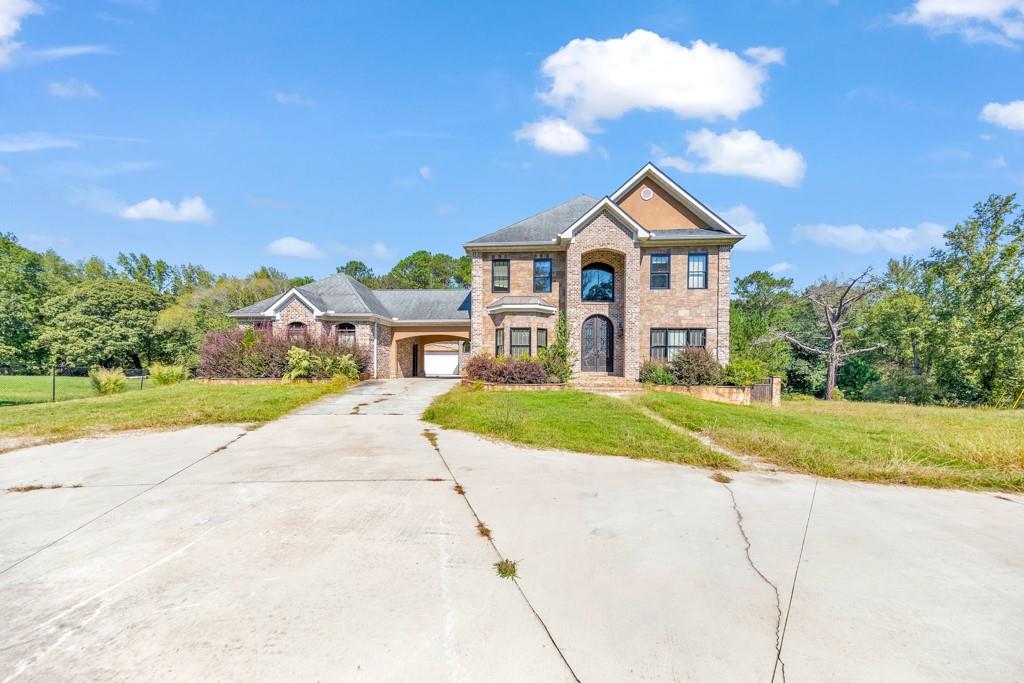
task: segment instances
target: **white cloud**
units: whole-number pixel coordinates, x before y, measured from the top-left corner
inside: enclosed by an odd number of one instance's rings
[[[433,206],[434,213],[439,216],[447,216],[456,214],[458,211],[458,207],[455,203],[443,202]]]
[[[204,223],[209,224],[213,222],[213,214],[200,196],[183,199],[176,207],[172,201],[151,198],[125,208],[121,210],[119,215],[126,220],[150,220],[179,223]]]
[[[22,20],[26,17],[33,14],[41,14],[42,10],[38,4],[31,0],[0,0],[0,68],[12,65],[14,53],[21,47],[21,43],[14,41],[15,35],[20,31]]]
[[[352,246],[331,240],[327,245],[330,252],[352,259],[365,259],[370,258],[378,260],[387,260],[392,259],[397,255],[397,251],[381,241],[376,241],[368,245],[360,246]]]
[[[1004,104],[992,102],[985,105],[981,111],[979,118],[983,121],[1012,130],[1024,130],[1024,100],[1017,100]]]
[[[432,180],[433,171],[431,167],[427,166],[421,166],[418,170],[420,176],[425,180]]]
[[[936,34],[956,33],[967,42],[985,42],[1011,46],[1024,39],[1024,0],[916,0],[911,8],[895,17],[898,21],[922,26]]]
[[[548,82],[538,97],[558,113],[523,126],[516,134],[517,139],[530,139],[539,149],[558,154],[578,154],[589,149],[588,133],[596,132],[599,120],[614,120],[631,111],[667,110],[680,118],[716,119],[720,117],[734,119],[744,112],[762,104],[762,88],[768,77],[765,66],[784,62],[784,52],[781,48],[755,47],[746,51],[747,59],[732,51],[698,40],[686,46],[647,30],[638,29],[619,38],[605,40],[575,39],[547,57],[542,63],[541,72]]]
[[[77,143],[71,139],[46,133],[34,132],[0,135],[0,153],[8,153],[34,151],[46,149],[77,147]]]
[[[901,255],[924,252],[933,247],[940,247],[943,243],[944,227],[934,223],[924,222],[913,228],[903,227],[880,229],[869,229],[857,224],[843,225],[824,224],[800,225],[793,228],[793,235],[795,239],[814,243],[823,246],[833,247],[852,253],[861,254],[873,252],[884,252]]]
[[[659,164],[685,172],[711,173],[746,176],[777,183],[786,186],[794,187],[800,184],[806,172],[806,162],[797,150],[783,147],[774,141],[762,138],[754,130],[734,130],[719,135],[706,129],[686,133],[688,154],[701,160],[696,162],[686,158],[669,156],[659,160]]]
[[[54,61],[78,56],[89,55],[114,54],[113,50],[106,46],[91,44],[82,44],[40,49],[25,50],[23,54],[24,61],[34,63],[40,63]]]
[[[1003,154],[999,154],[990,162],[992,167],[999,168],[1003,168],[1007,166],[1007,160]]]
[[[270,242],[266,247],[265,252],[272,255],[311,259],[321,258],[324,254],[313,243],[291,236],[287,236]]]
[[[58,163],[48,167],[47,170],[57,174],[92,180],[119,175],[142,172],[158,166],[157,162],[149,161],[127,161],[99,164],[76,161]]]
[[[74,79],[68,79],[61,82],[51,82],[48,87],[49,93],[53,96],[67,99],[82,98],[89,98],[98,97],[99,93],[88,83]]]
[[[315,104],[313,100],[298,94],[281,92],[275,92],[271,95],[277,103],[284,105],[288,105],[309,107]]]
[[[766,65],[778,64],[781,65],[785,63],[785,49],[774,47],[754,46],[744,51],[744,55],[754,60],[757,64]]]
[[[537,148],[543,151],[563,155],[572,155],[586,152],[590,146],[590,141],[582,132],[567,121],[559,118],[547,118],[535,122],[524,124],[515,134],[516,141],[528,140]]]
[[[759,221],[754,211],[745,205],[741,204],[721,212],[721,216],[731,225],[746,237],[735,246],[736,251],[773,251],[773,246],[764,223]]]
[[[768,266],[767,270],[772,274],[779,275],[790,271],[794,268],[793,264],[787,261],[781,261]]]

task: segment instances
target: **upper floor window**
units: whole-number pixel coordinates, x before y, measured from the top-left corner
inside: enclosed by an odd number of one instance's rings
[[[593,263],[583,267],[581,274],[581,297],[583,301],[614,301],[614,269],[606,263]]]
[[[704,253],[692,253],[688,255],[688,278],[687,280],[689,289],[706,289],[708,286],[708,254]]]
[[[355,326],[351,323],[342,323],[337,326],[337,340],[339,344],[346,346],[355,346]]]
[[[287,338],[290,340],[303,340],[306,336],[306,325],[301,322],[293,322],[288,325],[287,332]]]
[[[510,261],[507,259],[494,259],[492,262],[492,292],[505,293],[509,292],[510,286]]]
[[[533,291],[536,293],[550,293],[552,289],[552,260],[547,258],[542,259],[534,259],[533,264]]]
[[[669,254],[652,254],[650,257],[650,289],[670,289],[670,270],[671,266]]]

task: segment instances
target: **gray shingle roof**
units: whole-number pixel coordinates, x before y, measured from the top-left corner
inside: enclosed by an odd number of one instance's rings
[[[504,306],[527,305],[546,306],[554,309],[555,306],[536,296],[505,296],[497,299],[487,306],[488,309],[496,309]]]
[[[451,290],[371,290],[348,275],[339,273],[295,289],[321,311],[341,315],[372,315],[399,321],[469,320],[470,295],[467,289]],[[259,316],[280,299],[279,295],[232,312],[229,316],[241,318]]]
[[[664,229],[653,232],[650,238],[651,242],[674,240],[699,239],[709,238],[720,239],[733,237],[742,238],[742,235],[731,235],[720,230],[716,230],[703,228],[681,228],[677,229]]]
[[[560,233],[571,225],[595,205],[599,199],[586,195],[580,195],[575,198],[501,229],[466,243],[466,246],[475,245],[554,242]]]

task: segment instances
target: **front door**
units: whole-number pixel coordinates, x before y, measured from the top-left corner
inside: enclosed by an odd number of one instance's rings
[[[583,371],[613,372],[613,344],[612,325],[609,319],[603,316],[595,315],[585,321],[582,328],[582,342],[581,365]]]

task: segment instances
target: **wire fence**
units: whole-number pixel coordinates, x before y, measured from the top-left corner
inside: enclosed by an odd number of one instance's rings
[[[49,368],[25,366],[0,366],[0,406],[7,406],[60,401],[91,397],[98,395],[89,376],[90,367],[84,366],[59,365]],[[145,368],[122,368],[127,380],[126,391],[138,391],[148,389],[153,385]]]

